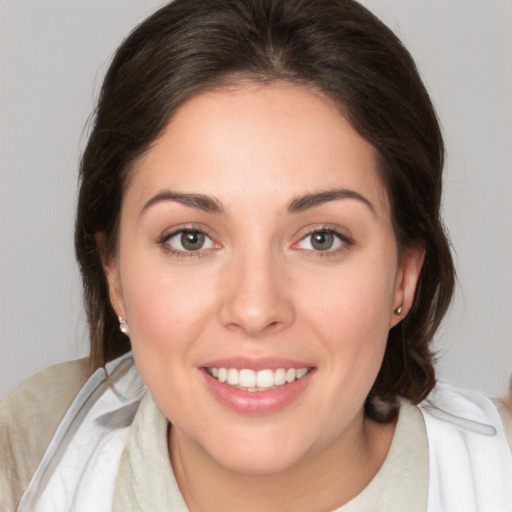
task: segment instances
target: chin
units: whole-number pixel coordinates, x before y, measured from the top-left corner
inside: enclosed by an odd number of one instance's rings
[[[203,445],[203,447],[213,461],[223,467],[233,472],[246,475],[265,475],[283,472],[297,465],[313,451],[312,446],[303,439],[298,439],[297,436],[291,435],[288,428],[285,433],[279,431],[269,432],[269,429],[264,428],[256,432],[252,428],[252,433],[245,431],[238,434],[234,431],[229,429],[223,436],[217,436],[210,447]]]
[[[296,455],[288,454],[284,454],[277,449],[270,452],[266,449],[257,451],[260,453],[242,454],[232,453],[228,454],[224,453],[215,457],[215,462],[227,469],[235,473],[248,476],[269,475],[284,472],[297,464],[300,459]]]

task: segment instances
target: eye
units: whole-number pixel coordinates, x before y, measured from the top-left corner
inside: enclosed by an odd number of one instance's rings
[[[165,235],[161,241],[162,245],[174,252],[180,253],[195,253],[202,250],[210,249],[214,247],[214,243],[208,235],[202,231],[197,229],[182,229],[166,235]]]
[[[321,252],[333,252],[339,249],[352,245],[352,242],[348,236],[333,229],[318,229],[307,233],[295,246],[300,249]]]

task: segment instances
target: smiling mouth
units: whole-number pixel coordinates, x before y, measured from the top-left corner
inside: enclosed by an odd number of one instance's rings
[[[244,391],[255,392],[267,391],[281,387],[301,379],[308,374],[311,368],[292,368],[265,369],[257,371],[250,369],[245,369],[208,367],[204,369],[210,376],[220,382]]]

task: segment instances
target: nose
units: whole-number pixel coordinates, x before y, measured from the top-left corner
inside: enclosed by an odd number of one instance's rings
[[[248,255],[249,251],[245,251],[236,263],[232,262],[224,276],[222,287],[222,300],[219,310],[219,317],[222,324],[230,329],[243,331],[247,336],[256,337],[265,332],[276,332],[292,324],[295,318],[295,311],[292,300],[293,294],[291,282],[282,267],[271,254]]]

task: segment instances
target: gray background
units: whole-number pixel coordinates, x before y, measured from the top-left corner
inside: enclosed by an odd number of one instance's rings
[[[72,247],[72,237],[78,157],[87,137],[86,123],[111,53],[130,29],[163,1],[145,0],[0,0],[0,399],[33,373],[54,363],[87,354],[87,343],[78,277]],[[367,0],[363,2],[397,32],[416,59],[442,120],[448,151],[444,212],[454,247],[460,283],[454,305],[436,341],[439,375],[446,380],[495,395],[505,393],[512,363],[512,200],[512,0]]]

